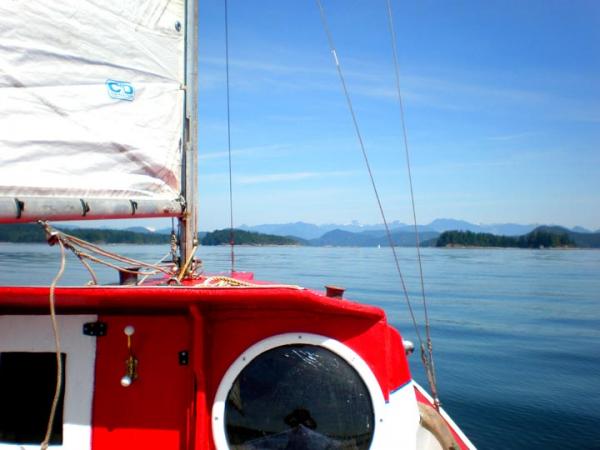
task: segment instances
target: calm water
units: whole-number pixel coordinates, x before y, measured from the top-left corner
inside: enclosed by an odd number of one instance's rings
[[[440,395],[445,408],[479,449],[600,449],[600,251],[534,250],[449,250],[425,249],[423,255]],[[326,283],[347,287],[347,297],[382,306],[406,339],[416,340],[393,267],[388,249],[346,248],[242,247],[237,250],[237,269],[255,272],[257,278],[321,289]],[[0,244],[0,284],[49,284],[58,267],[58,249],[40,245]],[[201,256],[209,272],[227,271],[229,264],[228,247],[201,248]],[[413,249],[400,249],[401,262],[412,298],[418,302],[419,286]],[[111,246],[112,250],[147,261],[158,260],[168,249],[164,246]],[[76,260],[70,257],[62,284],[79,284],[88,280],[86,272]],[[426,385],[418,356],[413,355],[412,366],[415,378]],[[109,270],[101,270],[102,280],[116,282],[116,274]],[[417,317],[422,318],[422,310],[416,306]]]

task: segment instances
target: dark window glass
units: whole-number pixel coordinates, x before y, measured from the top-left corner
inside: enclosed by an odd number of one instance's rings
[[[0,442],[20,444],[38,444],[42,442],[45,436],[51,407],[55,392],[56,382],[56,353],[2,352],[0,356]],[[50,444],[57,445],[62,444],[63,438],[62,434],[64,391],[64,376],[66,360],[66,356],[63,352],[62,356],[63,368],[63,386],[54,421],[51,437]]]
[[[374,416],[372,402],[367,388],[360,376],[344,359],[324,348],[312,345],[287,345],[264,352],[249,363],[238,376],[228,394],[225,409],[225,419],[227,439],[231,448],[240,450],[269,449],[308,449],[312,450],[331,449],[367,449],[372,439],[374,427]]]

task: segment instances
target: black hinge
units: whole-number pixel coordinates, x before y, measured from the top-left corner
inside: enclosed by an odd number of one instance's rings
[[[187,366],[189,363],[189,352],[185,350],[179,352],[179,364],[182,365]]]
[[[83,325],[83,334],[89,336],[94,336],[98,337],[105,336],[107,332],[107,323],[98,321],[96,322],[88,322]]]

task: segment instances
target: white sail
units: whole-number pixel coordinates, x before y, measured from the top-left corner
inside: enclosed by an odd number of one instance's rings
[[[53,217],[67,218],[75,204],[69,199],[89,205],[100,198],[131,203],[133,212],[141,205],[154,205],[149,208],[169,216],[182,211],[175,205],[180,197],[185,115],[185,38],[186,16],[184,0],[10,0],[0,2],[0,201],[0,220],[16,213],[20,216],[19,201],[29,214],[36,202],[54,211]],[[109,207],[102,215],[112,216]],[[53,204],[43,199],[55,199]]]

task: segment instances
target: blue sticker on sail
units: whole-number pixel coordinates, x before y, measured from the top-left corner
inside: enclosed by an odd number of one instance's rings
[[[110,97],[115,99],[122,100],[133,101],[135,96],[135,90],[133,86],[130,82],[113,80],[109,79],[105,83]]]

